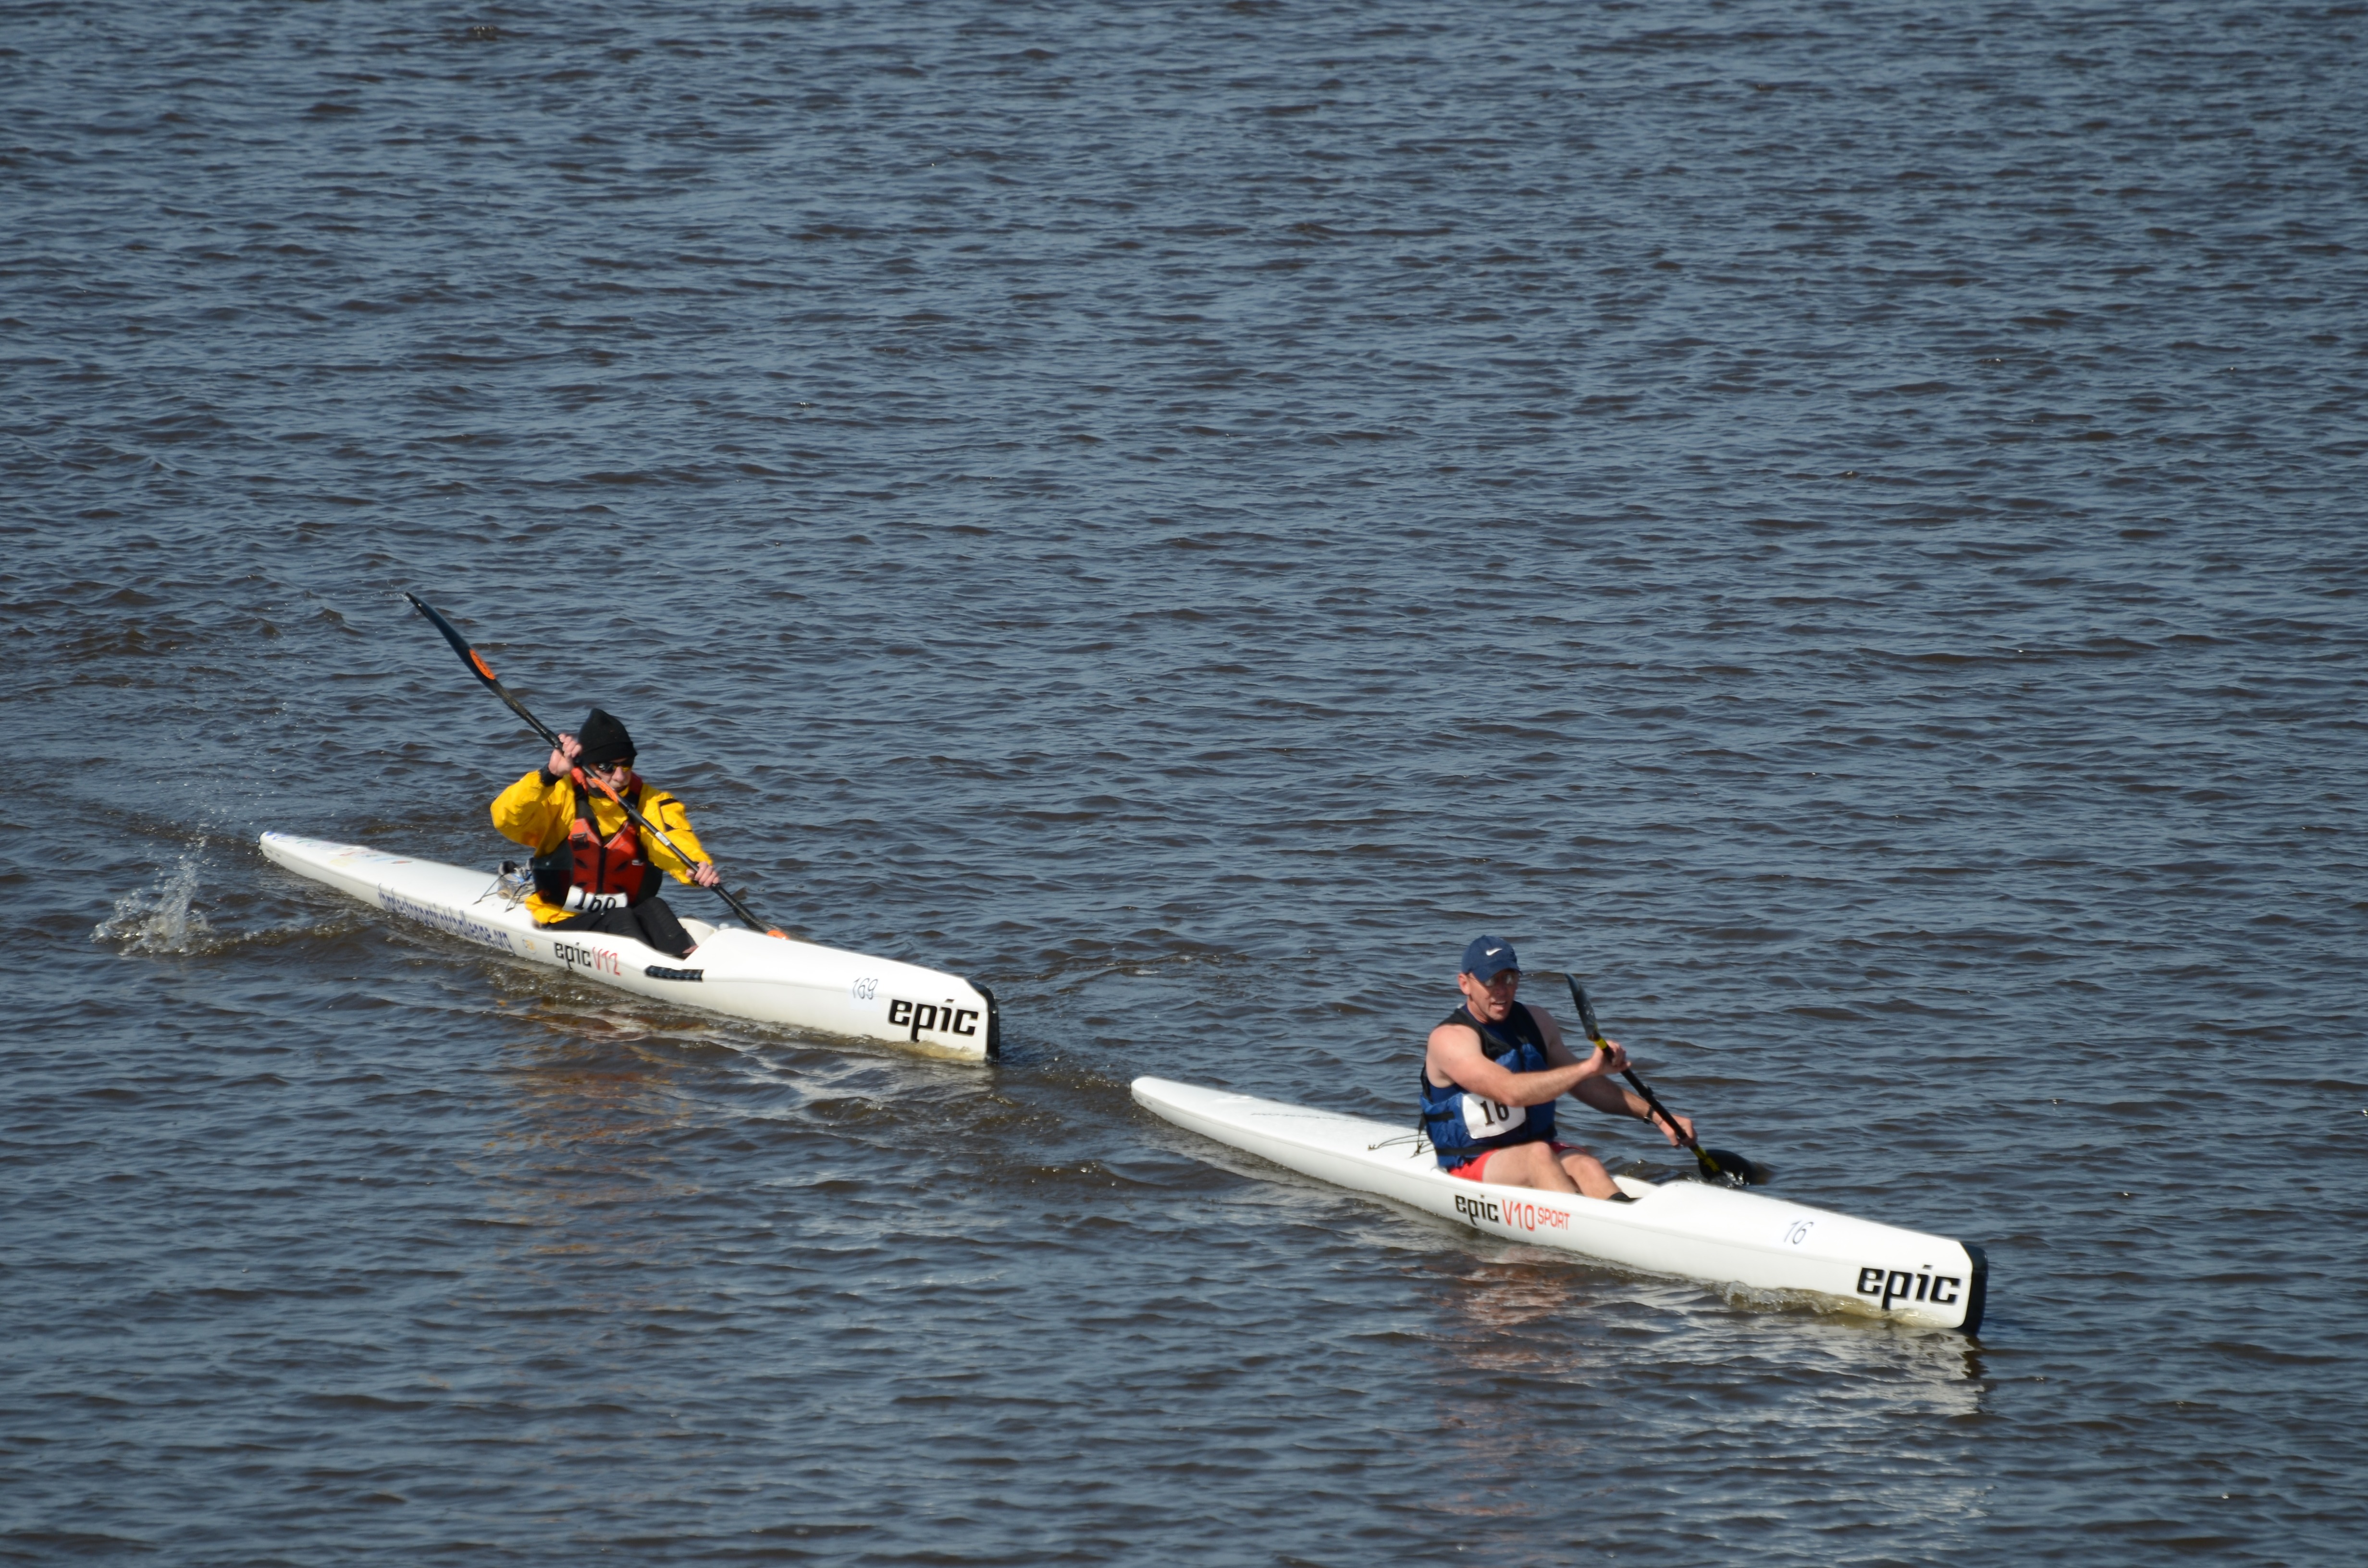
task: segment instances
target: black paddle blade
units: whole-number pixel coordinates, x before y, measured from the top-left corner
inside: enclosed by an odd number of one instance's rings
[[[1774,1179],[1772,1171],[1754,1161],[1728,1151],[1707,1149],[1702,1152],[1718,1166],[1724,1179],[1736,1187],[1767,1185]]]
[[[1599,1042],[1603,1039],[1589,1000],[1584,987],[1574,974],[1565,972],[1564,976],[1568,985],[1585,1033],[1588,1040]]]
[[[504,687],[488,664],[468,643],[447,619],[416,595],[406,592],[404,596],[418,613],[429,620],[484,686],[495,695],[548,744],[555,747],[559,744],[555,733],[543,724]]]
[[[429,620],[454,650],[482,678],[490,681],[495,678],[490,669],[446,619],[416,595],[406,592],[404,596],[419,614]]]

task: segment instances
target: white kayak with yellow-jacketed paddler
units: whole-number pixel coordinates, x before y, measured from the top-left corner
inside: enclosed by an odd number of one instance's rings
[[[400,918],[507,956],[552,967],[633,994],[751,1020],[983,1062],[999,1053],[999,1019],[992,993],[962,978],[907,963],[686,917],[680,923],[696,943],[687,956],[676,958],[629,937],[540,926],[527,905],[535,885],[524,872],[472,869],[371,848],[273,832],[260,835],[263,855],[290,870],[343,892]]]

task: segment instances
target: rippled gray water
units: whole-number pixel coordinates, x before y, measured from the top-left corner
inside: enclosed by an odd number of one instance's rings
[[[0,1131],[0,1557],[37,1562],[2347,1562],[2363,1534],[2368,1078],[2360,1059],[2363,381],[2368,381],[2367,23],[2359,6],[0,6],[0,594],[11,665],[7,1097]],[[1804,1199],[1986,1244],[1995,1275],[1980,1341],[1760,1304],[1473,1237],[1234,1157],[1137,1111],[1124,1085],[1147,1072],[1398,1118],[1463,942],[1483,928],[1577,969],[1666,1096]],[[844,1050],[582,988],[390,921],[260,861],[266,827],[490,863],[485,802],[537,750],[397,597],[412,588],[450,611],[547,719],[610,706],[765,914],[822,939],[962,970],[1003,996],[1008,1058],[990,1071]]]

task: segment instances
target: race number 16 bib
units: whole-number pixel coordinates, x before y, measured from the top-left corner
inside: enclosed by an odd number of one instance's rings
[[[1505,1133],[1523,1124],[1525,1118],[1522,1108],[1500,1104],[1466,1091],[1463,1096],[1464,1119],[1469,1131],[1474,1139],[1486,1139]]]

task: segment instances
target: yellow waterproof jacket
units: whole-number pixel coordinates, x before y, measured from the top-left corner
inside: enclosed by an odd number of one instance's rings
[[[541,768],[531,770],[500,794],[491,805],[493,824],[507,837],[540,856],[552,854],[566,842],[576,808],[574,779],[566,775],[548,784]],[[689,825],[684,808],[673,796],[648,786],[636,772],[620,791],[650,822],[663,830],[691,860],[687,862],[647,832],[641,832],[642,853],[652,865],[688,884],[690,865],[710,858]],[[595,830],[604,842],[629,822],[621,809],[605,794],[587,786]],[[524,904],[539,924],[566,919],[571,912],[536,892]]]

